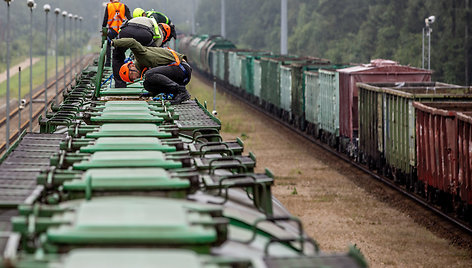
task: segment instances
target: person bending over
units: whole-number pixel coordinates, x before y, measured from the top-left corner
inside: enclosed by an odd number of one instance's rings
[[[167,24],[161,23],[157,23],[154,18],[141,17],[137,17],[123,23],[120,28],[118,39],[125,38],[132,38],[139,42],[142,46],[155,46],[160,47],[171,37],[171,28]],[[115,88],[121,88],[126,87],[126,83],[121,78],[120,80],[119,71],[120,67],[124,64],[126,48],[122,47],[114,48],[113,55],[113,60],[112,64],[115,83]]]
[[[133,38],[124,38],[113,40],[112,45],[116,47],[130,48],[135,56],[136,63],[131,61],[122,65],[119,73],[122,80],[131,83],[140,77],[144,79],[144,88],[149,92],[149,96],[155,96],[162,93],[167,94],[172,94],[175,96],[171,102],[173,104],[177,104],[189,99],[190,95],[185,87],[189,82],[191,78],[192,68],[186,61],[186,56],[169,48],[153,47],[147,47],[143,46]]]

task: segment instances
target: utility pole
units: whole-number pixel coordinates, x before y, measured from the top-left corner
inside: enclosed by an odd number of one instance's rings
[[[82,60],[83,48],[83,44],[81,43],[82,44],[81,47],[80,52],[79,50],[80,62],[80,68],[82,68]],[[82,34],[83,34],[83,30],[82,26],[83,27],[82,23],[83,17],[79,17],[80,31],[78,31]]]
[[[75,40],[74,42],[76,46],[74,53],[75,68],[76,73],[78,73],[80,66],[79,67],[77,63],[78,57],[78,48],[79,50],[78,39],[77,29],[77,24],[79,16],[78,15],[74,15],[74,32]]]
[[[287,14],[287,0],[281,0],[281,42],[280,51],[282,55],[286,55],[288,54],[287,43],[288,30],[287,23],[288,25]]]
[[[57,8],[54,10],[55,16],[56,14],[55,27],[55,69],[56,74],[55,93],[55,104],[59,103],[58,102],[57,97],[58,99],[58,17],[60,13],[61,12],[59,8]]]
[[[73,44],[71,41],[70,52],[70,83],[72,86],[72,74],[73,70],[72,66],[73,62],[72,63],[73,59],[72,57],[73,51]],[[68,14],[69,20],[69,27],[70,35],[69,33],[70,39],[68,40],[72,41],[73,38],[72,33],[73,33],[72,28],[72,24],[73,14],[71,13]]]
[[[36,6],[36,4],[34,0],[27,0],[27,5],[30,9],[30,49],[29,53],[30,57],[30,65],[29,70],[30,68],[29,95],[30,99],[29,106],[29,128],[31,133],[33,129],[32,127],[33,121],[32,123],[33,105],[33,93],[32,95],[33,87],[32,81],[33,79],[33,69],[32,56],[33,36],[33,10]]]
[[[63,11],[62,13],[63,19],[63,57],[63,85],[64,91],[66,88],[66,66],[67,68],[66,61],[66,20],[68,13],[67,11]]]
[[[225,0],[221,0],[221,36],[225,38],[226,36],[226,27],[225,20],[226,22],[225,7]]]
[[[7,34],[7,67],[6,65],[7,77],[6,98],[6,135],[5,139],[6,143],[6,149],[9,149],[10,145],[10,133],[9,135],[10,127],[9,123],[10,119],[10,114],[9,116],[10,110],[9,104],[10,100],[10,4],[11,0],[5,0],[5,1],[7,5],[7,30],[6,28]]]
[[[430,70],[431,68],[430,61],[431,63],[431,41],[432,25],[435,21],[435,16],[430,16],[427,18],[425,18],[425,26],[423,29],[423,34],[422,41],[423,39],[422,46],[422,55],[423,53],[422,60],[422,68],[425,68],[426,62],[427,60],[427,69]],[[425,36],[427,36],[428,40],[428,48],[427,55],[426,57],[425,50]]]
[[[44,93],[45,97],[44,110],[44,115],[46,118],[48,102],[47,92],[48,88],[47,89],[48,81],[48,71],[47,73],[48,66],[47,62],[48,52],[48,14],[52,7],[48,4],[44,4],[43,8],[45,12],[45,60],[45,78],[44,85],[45,89]]]
[[[195,21],[196,5],[195,0],[192,0],[192,7],[191,24],[191,31],[192,35],[195,35],[196,32]]]

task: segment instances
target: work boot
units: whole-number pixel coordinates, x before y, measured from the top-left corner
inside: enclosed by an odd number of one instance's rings
[[[174,104],[179,104],[190,99],[191,95],[189,93],[186,89],[185,86],[180,86],[182,87],[179,87],[176,93],[176,94],[172,100],[170,100],[171,104],[176,105]]]
[[[125,81],[115,79],[114,87],[117,88],[126,88],[127,86],[126,82],[123,82]]]

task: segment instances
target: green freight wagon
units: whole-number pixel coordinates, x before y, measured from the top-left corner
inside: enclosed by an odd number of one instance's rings
[[[229,84],[235,87],[244,89],[247,93],[248,80],[250,79],[248,77],[253,75],[253,64],[252,60],[246,61],[247,57],[252,57],[269,56],[271,52],[248,50],[243,49],[241,50],[230,50],[228,55],[229,63]],[[249,67],[249,72],[247,71]]]
[[[269,64],[269,60],[272,58],[280,58],[280,55],[275,54],[273,55],[267,55],[260,58],[254,59],[254,95],[258,97],[260,104],[264,106],[269,103],[269,94],[274,94],[273,90],[269,90],[270,86],[268,85],[271,78],[274,78],[270,75]]]
[[[193,62],[200,70],[206,71],[206,68],[205,63],[202,59],[204,56],[204,48],[208,42],[210,42],[207,35],[201,37],[202,39],[196,46],[193,50],[193,53],[192,58],[194,59]]]
[[[187,55],[192,64],[198,68],[201,69],[203,68],[201,63],[200,60],[200,52],[201,48],[204,44],[204,43],[208,38],[207,34],[202,36],[197,36],[193,38],[189,45],[189,52]]]
[[[225,39],[224,39],[220,36],[211,36],[207,41],[203,47],[201,48],[200,59],[204,68],[204,72],[208,73],[212,72],[213,55],[215,54],[211,53],[216,49],[228,49],[235,48],[235,45],[229,41]]]
[[[320,69],[318,78],[319,80],[319,92],[314,94],[319,98],[316,101],[318,108],[318,114],[315,114],[315,123],[319,128],[322,140],[332,146],[336,146],[338,142],[339,134],[339,74],[338,69],[327,69]],[[316,90],[316,87],[312,88]]]
[[[179,40],[178,45],[177,47],[179,52],[186,54],[187,56],[191,56],[189,54],[189,47],[191,40],[192,42],[193,37],[191,36],[185,36],[180,39]]]
[[[243,49],[231,49],[233,50],[228,50],[228,80],[227,82],[234,87],[239,88],[241,88],[242,64],[241,59],[238,55],[243,55],[247,53],[251,53],[252,51],[251,50]]]
[[[210,72],[213,77],[217,77],[218,73],[219,65],[218,53],[216,50],[212,50],[209,52],[210,64]]]
[[[257,104],[261,104],[261,99],[262,79],[262,66],[261,59],[257,58],[258,59],[253,59],[254,74],[253,79],[253,86],[254,95],[256,98],[256,100]]]
[[[234,87],[240,87],[241,73],[241,63],[239,59],[238,58],[238,51],[240,50],[232,50],[228,51],[228,80],[227,82]],[[241,50],[244,51],[246,50]]]
[[[219,245],[227,239],[227,223],[218,215],[222,215],[222,207],[195,203],[181,200],[139,196],[113,196],[109,197],[96,197],[90,200],[66,201],[52,208],[45,206],[41,207],[25,206],[19,208],[21,215],[12,219],[13,230],[22,234],[28,233],[28,226],[33,224],[35,233],[43,236],[44,242],[48,245],[46,252],[56,251],[58,247],[72,248],[92,245],[96,247],[169,247],[188,248],[203,253],[209,253],[211,246]],[[32,214],[39,210],[42,216],[36,216],[37,221],[30,223],[27,216]],[[164,218],[162,213],[166,213]]]
[[[365,160],[401,182],[415,178],[417,161],[416,154],[416,129],[414,101],[422,102],[453,101],[467,101],[472,100],[472,90],[468,87],[464,87],[435,82],[416,82],[408,83],[402,82],[400,83],[357,83],[359,90],[359,149]]]
[[[241,88],[245,90],[250,96],[254,96],[254,85],[255,69],[254,65],[255,65],[254,61],[255,59],[259,59],[263,56],[270,56],[272,52],[258,51],[254,51],[256,52],[244,54],[239,56],[241,59]]]
[[[43,268],[50,267],[75,268],[80,267],[97,268],[110,267],[117,268],[140,267],[158,267],[219,268],[236,267],[240,268],[263,267],[334,267],[333,262],[338,267],[367,267],[364,257],[352,246],[348,252],[341,254],[322,254],[310,256],[301,255],[297,256],[291,255],[284,256],[280,249],[274,254],[275,246],[272,246],[270,256],[265,256],[259,252],[255,253],[253,249],[245,251],[230,249],[226,249],[227,252],[238,251],[241,256],[198,254],[190,249],[172,248],[86,248],[74,249],[67,253],[59,254],[22,254],[19,256],[7,256],[4,262],[0,262],[4,267],[19,268]],[[250,250],[251,256],[247,255]]]
[[[305,57],[287,56],[276,56],[274,57],[264,57],[261,59],[262,75],[262,80],[261,78],[262,85],[261,94],[263,102],[264,108],[273,113],[279,116],[281,111],[280,92],[280,66],[299,62],[300,63],[313,61],[314,58]]]
[[[348,65],[328,65],[314,66],[308,65],[307,70],[304,68],[302,68],[303,72],[303,86],[305,87],[304,92],[304,112],[307,128],[308,133],[313,135],[318,138],[319,136],[321,118],[320,111],[321,107],[320,98],[320,78],[319,70],[322,69],[326,71],[331,70],[339,69],[349,67]],[[332,73],[325,72],[322,76],[327,76]],[[332,84],[333,86],[336,84]]]
[[[178,39],[173,39],[173,40],[169,42],[169,47],[174,50],[179,51],[180,51],[179,48],[179,42],[182,40]]]
[[[305,126],[305,78],[304,71],[313,70],[317,70],[321,67],[328,66],[329,62],[328,60],[319,59],[308,63],[296,63],[288,65],[282,65],[280,68],[280,97],[281,107],[283,111],[283,116],[287,121],[292,122],[295,126],[304,130]]]
[[[320,91],[319,90],[320,85],[319,82],[319,71],[305,71],[304,73],[306,89],[305,90],[305,118],[307,122],[307,134],[314,135],[315,139],[319,137],[319,109],[320,109],[318,101],[319,99],[319,95]]]
[[[292,70],[289,65],[282,65],[279,70],[280,74],[280,86],[279,84],[280,91],[280,107],[282,110],[283,115],[282,116],[283,119],[288,121],[290,116],[292,112],[292,96],[291,92],[292,86]]]
[[[220,80],[224,81],[225,77],[225,50],[221,49],[217,49],[216,51],[217,53],[218,63],[218,67],[217,76]]]

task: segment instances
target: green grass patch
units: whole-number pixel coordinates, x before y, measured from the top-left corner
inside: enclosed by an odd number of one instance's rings
[[[326,194],[316,195],[313,196],[312,201],[316,203],[322,202],[320,203],[329,202],[334,202],[338,197],[338,195],[334,193],[333,194],[327,193]]]
[[[278,176],[275,178],[277,181],[284,180],[289,181],[294,180],[298,179],[297,178],[290,176]]]
[[[298,168],[293,168],[295,169],[291,169],[289,173],[290,175],[294,176],[301,175],[302,173],[302,171]]]
[[[10,68],[15,65],[18,64],[28,58],[26,57],[14,57],[16,58],[12,58],[10,64]],[[0,64],[0,73],[4,73],[2,72],[6,71],[6,61],[4,64]]]
[[[246,112],[243,107],[240,106],[224,92],[217,92],[216,97],[216,105],[215,109],[219,112],[217,117],[222,121],[222,132],[234,136],[239,136],[245,141],[249,140],[250,135],[255,131],[255,126],[244,116]],[[188,86],[189,91],[193,98],[197,98],[202,103],[206,101],[208,110],[213,110],[213,83],[208,84],[198,79],[197,76],[193,76]]]
[[[43,84],[44,84],[45,68],[45,61],[44,57],[41,57],[40,60],[33,65],[33,89]],[[29,67],[25,69],[22,69],[21,76],[21,93],[22,97],[29,94],[30,86],[30,69]],[[10,94],[11,98],[18,98],[19,75],[18,73],[10,77]],[[55,57],[48,56],[48,79],[55,78]],[[6,85],[7,83],[5,79],[0,85],[0,97],[6,96]],[[63,57],[58,57],[58,71],[60,72],[63,66]],[[69,60],[68,56],[66,60]]]
[[[230,121],[229,120],[222,123],[222,128],[223,132],[230,133],[240,133],[241,125],[241,119],[239,118],[237,118]]]

